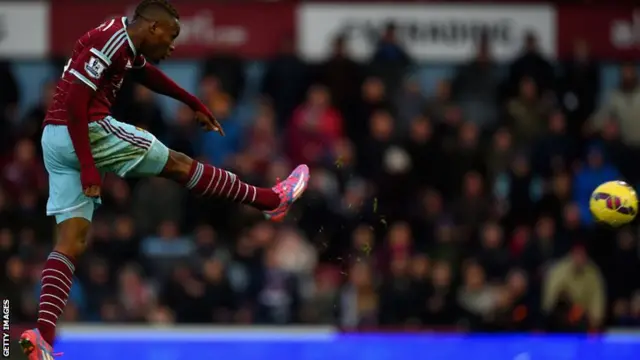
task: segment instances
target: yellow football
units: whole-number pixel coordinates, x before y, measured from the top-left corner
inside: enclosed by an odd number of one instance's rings
[[[597,222],[604,223],[616,227],[629,223],[634,219],[638,211],[638,199],[635,191],[628,183],[621,181],[611,181],[600,185],[594,191],[590,200],[590,210]]]

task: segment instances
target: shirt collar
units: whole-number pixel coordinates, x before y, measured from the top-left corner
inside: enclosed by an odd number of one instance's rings
[[[121,20],[125,29],[125,33],[130,47],[135,57],[137,54],[137,52],[133,42],[128,33],[126,30],[128,24],[128,20],[127,17],[122,17]]]

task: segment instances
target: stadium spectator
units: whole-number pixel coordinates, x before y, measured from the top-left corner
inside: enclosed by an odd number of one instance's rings
[[[515,94],[525,78],[528,78],[537,84],[539,97],[546,97],[555,90],[556,82],[556,78],[553,66],[543,53],[539,46],[538,35],[532,32],[528,32],[524,35],[523,44],[523,49],[521,55],[514,60],[510,65],[507,80],[507,85],[511,94]]]
[[[287,156],[295,163],[303,163],[316,164],[324,162],[329,157],[335,145],[343,136],[343,117],[331,102],[331,97],[326,87],[319,85],[314,85],[309,90],[306,101],[295,110],[292,118],[288,125],[287,141],[288,147]]]
[[[18,200],[18,197],[26,192],[31,192],[44,193],[47,187],[47,180],[44,167],[37,155],[36,144],[29,139],[24,138],[17,141],[15,145],[12,158],[8,163],[4,164],[2,174],[2,182],[13,200]]]
[[[546,276],[544,288],[542,305],[545,312],[550,313],[560,302],[567,301],[571,308],[567,314],[570,318],[581,317],[580,313],[585,313],[589,325],[594,328],[599,328],[604,322],[606,295],[602,275],[599,268],[589,259],[583,246],[578,245],[573,247],[571,253],[550,268]]]
[[[233,161],[233,167],[240,169],[240,173],[251,173],[263,178],[267,172],[270,163],[280,157],[283,147],[278,138],[279,132],[274,111],[268,104],[264,104],[257,112],[252,126],[245,131],[242,140],[242,150]]]
[[[518,95],[507,102],[506,108],[508,123],[512,126],[515,139],[517,143],[524,147],[529,147],[533,145],[534,140],[538,138],[543,131],[545,122],[550,110],[541,97],[539,86],[533,78],[529,77],[523,77],[520,81],[518,87]]]
[[[365,70],[362,65],[351,59],[348,51],[347,44],[348,38],[345,36],[339,36],[334,39],[333,44],[332,54],[324,63],[320,64],[318,71],[318,81],[323,84],[326,85],[332,95],[333,101],[338,109],[344,114],[348,114],[354,103],[358,101],[360,89],[362,84]]]
[[[425,114],[435,122],[439,127],[443,127],[445,131],[455,129],[459,124],[463,118],[462,112],[453,98],[451,84],[452,83],[444,78],[437,83],[435,94],[427,99],[425,106]]]
[[[499,66],[495,62],[491,53],[491,44],[488,36],[486,34],[479,39],[476,56],[472,61],[458,68],[452,82],[452,95],[456,102],[460,104],[465,119],[474,123],[482,129],[491,130],[498,124],[499,114],[498,105],[498,101],[500,93],[500,83],[501,79]]]
[[[422,115],[424,106],[426,100],[419,83],[416,78],[409,77],[403,81],[402,86],[395,99],[394,100],[394,106],[398,111],[398,135],[404,135],[408,133],[410,124],[412,120]]]
[[[371,71],[381,77],[386,87],[391,93],[395,93],[398,89],[406,72],[413,63],[413,60],[402,42],[401,36],[404,34],[400,33],[403,29],[399,28],[398,24],[390,22],[385,25],[378,39],[369,39],[375,41],[375,48],[370,63]]]
[[[604,182],[620,179],[620,174],[617,168],[607,161],[606,156],[600,146],[594,145],[588,148],[586,163],[576,174],[574,184],[574,199],[580,207],[581,221],[586,224],[592,223],[592,216],[589,207],[589,203],[593,190],[600,184]]]
[[[387,111],[393,113],[392,102],[387,91],[387,89],[382,81],[379,77],[371,76],[365,79],[360,90],[360,94],[358,99],[355,103],[351,105],[351,109],[344,115],[350,120],[345,123],[345,129],[348,136],[358,147],[361,146],[364,139],[369,132],[369,121],[373,113],[380,111]]]
[[[582,131],[584,124],[595,110],[600,96],[601,86],[601,80],[599,67],[599,63],[591,56],[589,45],[586,41],[580,39],[575,41],[573,55],[570,59],[562,62],[561,67],[561,74],[558,80],[558,96],[563,109],[567,116],[569,133],[576,134]]]
[[[39,102],[28,110],[18,127],[18,132],[21,137],[30,139],[35,144],[39,144],[42,133],[42,120],[46,114],[46,112],[52,102],[56,85],[55,81],[48,81],[43,84],[41,98]],[[42,155],[42,150],[40,146],[37,146],[36,149],[40,158]]]
[[[559,111],[553,111],[548,119],[548,129],[542,134],[534,147],[534,154],[532,158],[535,172],[545,177],[551,176],[553,174],[568,170],[577,157],[576,150],[578,147],[574,138],[567,131],[567,121],[565,115]]]
[[[628,154],[632,157],[639,153],[640,145],[640,130],[635,119],[635,114],[639,111],[640,101],[639,102],[640,87],[638,83],[638,76],[635,64],[632,63],[622,64],[620,71],[620,81],[619,88],[612,91],[594,116],[594,122],[593,126],[598,130],[603,129],[605,123],[616,121],[620,128],[620,135],[622,143],[626,145]],[[640,174],[636,167],[628,166],[627,176],[632,183],[640,182]]]
[[[280,128],[285,127],[297,105],[304,100],[304,96],[312,76],[312,71],[299,57],[295,51],[293,39],[285,39],[282,44],[279,54],[269,61],[262,83],[262,90],[263,94],[267,95],[273,103],[276,115],[277,123]]]
[[[231,97],[234,102],[240,98],[245,90],[246,80],[244,69],[245,62],[237,55],[227,52],[219,53],[212,56],[205,61],[203,74],[205,78],[212,77],[218,79],[220,83],[220,88]]]
[[[155,96],[153,92],[141,85],[137,84],[134,87],[132,103],[127,106],[125,117],[126,119],[130,119],[131,124],[149,131],[155,134],[167,134],[166,125],[163,113],[155,101]]]

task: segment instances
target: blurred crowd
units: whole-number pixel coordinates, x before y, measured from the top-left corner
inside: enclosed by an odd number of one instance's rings
[[[308,163],[312,169],[311,187],[284,224],[267,223],[251,208],[192,197],[179,186],[161,179],[105,179],[104,206],[97,212],[90,237],[91,250],[81,261],[63,321],[105,322],[288,324],[292,323],[335,324],[345,328],[434,328],[489,331],[529,330],[564,331],[640,325],[640,266],[636,225],[614,231],[595,226],[588,210],[589,193],[602,181],[621,179],[640,185],[640,168],[635,164],[640,154],[640,88],[635,64],[620,64],[620,85],[600,102],[600,64],[589,56],[589,45],[577,40],[574,57],[556,64],[539,53],[535,33],[527,35],[522,53],[509,64],[494,63],[489,42],[480,39],[476,57],[461,65],[452,77],[440,79],[434,92],[425,92],[414,73],[418,65],[395,39],[394,27],[390,24],[368,63],[353,62],[345,51],[345,38],[335,38],[332,56],[321,64],[307,64],[297,57],[290,42],[284,42],[281,54],[267,62],[261,84],[250,84],[245,77],[245,61],[228,54],[206,59],[198,93],[222,122],[228,136],[204,134],[193,124],[190,110],[181,106],[175,114],[163,112],[148,89],[127,82],[114,111],[117,118],[152,131],[171,148],[233,171],[255,185],[270,186],[298,163]],[[0,215],[1,293],[13,299],[13,322],[32,321],[37,311],[40,270],[55,237],[53,220],[45,217],[47,178],[40,156],[41,122],[56,83],[45,85],[41,103],[22,117],[17,117],[18,88],[8,65],[0,63],[0,158],[1,162]]]

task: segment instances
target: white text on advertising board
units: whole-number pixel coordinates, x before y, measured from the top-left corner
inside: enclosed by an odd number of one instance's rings
[[[556,27],[553,9],[546,6],[471,6],[405,5],[389,6],[367,5],[346,7],[341,5],[311,4],[302,6],[298,14],[298,48],[308,60],[319,60],[329,55],[331,40],[339,34],[347,36],[349,49],[352,55],[360,59],[365,59],[371,55],[378,37],[388,23],[396,24],[398,38],[406,46],[409,53],[418,60],[462,61],[468,59],[473,55],[478,38],[483,34],[487,34],[492,41],[494,55],[500,60],[508,60],[513,57],[520,51],[524,34],[532,30],[538,37],[542,51],[550,55],[555,55],[555,45]]]

